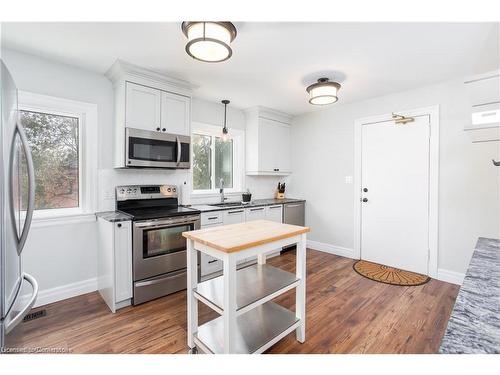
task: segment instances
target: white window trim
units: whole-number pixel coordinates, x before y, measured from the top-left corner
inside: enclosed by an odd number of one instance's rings
[[[65,220],[70,217],[72,221],[80,219],[87,221],[89,220],[89,215],[94,215],[96,208],[97,186],[97,159],[98,155],[97,140],[97,105],[95,104],[77,101],[28,92],[19,90],[18,95],[18,102],[19,110],[33,111],[37,112],[50,113],[75,117],[79,118],[79,207],[70,208],[35,210],[33,217],[34,225],[38,222],[45,222],[56,225],[60,223],[57,218]]]
[[[225,188],[224,190],[226,194],[230,195],[234,194],[235,195],[239,194],[243,191],[245,174],[245,130],[229,128],[229,132],[230,136],[233,141],[233,188]],[[192,126],[191,135],[196,134],[200,134],[212,136],[221,136],[222,127],[204,123],[196,122],[192,122]],[[219,195],[219,189],[193,190],[193,170],[191,167],[190,172],[191,195],[194,197],[211,197]]]

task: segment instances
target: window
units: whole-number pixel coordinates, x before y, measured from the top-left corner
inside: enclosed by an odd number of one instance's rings
[[[233,191],[236,192],[241,191],[243,174],[243,131],[234,129],[230,129],[231,140],[223,141],[220,136],[221,127],[202,124],[193,124],[192,145],[192,151],[193,155],[192,160],[193,192],[198,193],[217,193],[221,186],[221,179],[225,190],[229,192]]]
[[[35,173],[36,188],[35,193],[35,209],[38,210],[80,207],[80,158],[79,154],[80,144],[80,118],[32,111],[20,110],[21,123],[24,127],[31,151]],[[22,190],[27,192],[27,187]]]
[[[35,208],[34,219],[91,213],[95,211],[97,160],[97,105],[19,91],[19,108],[20,122],[24,128],[31,151],[35,173]]]

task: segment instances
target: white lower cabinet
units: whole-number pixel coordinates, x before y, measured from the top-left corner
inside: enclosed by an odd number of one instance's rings
[[[282,223],[283,205],[279,204],[281,205],[267,206],[265,208],[265,216],[266,220]]]
[[[133,294],[132,263],[132,221],[110,222],[102,218],[98,218],[98,290],[104,300],[112,312],[122,307],[130,305]]]
[[[224,211],[223,221],[224,225],[234,224],[238,223],[242,223],[246,221],[245,216],[245,209],[241,208],[237,209],[235,209]],[[237,265],[239,265],[245,263],[248,259],[243,259],[239,261],[238,260]]]
[[[201,276],[202,280],[207,279],[219,272],[222,271],[223,263],[222,261],[201,252],[200,266],[201,270]],[[201,214],[201,229],[211,228],[223,225],[223,214],[222,210],[217,212],[209,212]]]
[[[202,229],[257,220],[269,220],[277,222],[282,222],[283,205],[274,205],[268,206],[241,208],[211,212],[206,212],[201,214],[201,227]],[[201,255],[201,276],[203,281],[219,275],[222,271],[223,265],[222,261],[203,253]],[[256,257],[250,257],[238,261],[238,265],[246,264],[250,262],[256,262]],[[270,254],[269,257],[279,255],[281,249],[277,249],[274,253]]]

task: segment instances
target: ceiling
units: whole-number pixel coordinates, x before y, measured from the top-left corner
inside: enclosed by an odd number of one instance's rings
[[[234,55],[227,62],[209,64],[193,60],[184,51],[186,40],[180,29],[180,23],[2,23],[2,46],[41,56],[101,73],[105,72],[117,58],[137,65],[157,70],[191,82],[197,87],[194,96],[217,101],[228,98],[235,107],[241,108],[262,105],[293,114],[319,109],[307,103],[306,87],[321,76],[332,78],[342,84],[337,105],[427,85],[470,74],[483,72],[500,66],[499,23],[307,23],[289,22],[263,23],[255,22],[235,23],[239,33],[232,45]]]

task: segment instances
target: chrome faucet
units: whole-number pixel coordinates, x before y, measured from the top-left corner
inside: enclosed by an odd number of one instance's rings
[[[220,202],[223,203],[224,203],[224,201],[228,198],[225,198],[224,193],[224,181],[222,177],[220,180]]]

